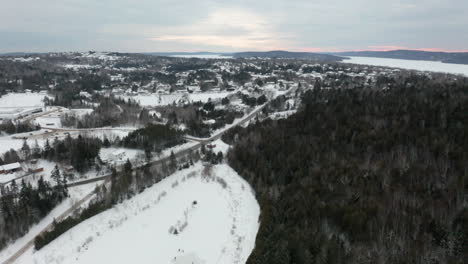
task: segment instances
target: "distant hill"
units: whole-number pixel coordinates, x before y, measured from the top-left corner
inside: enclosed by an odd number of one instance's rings
[[[325,61],[341,61],[345,58],[337,56],[328,54],[324,54],[304,52],[298,52],[278,51],[269,51],[265,52],[243,52],[228,54],[236,58],[247,57],[270,58],[284,58],[307,59],[311,59]]]
[[[446,63],[464,64],[468,64],[468,52],[462,53],[436,52],[421,51],[407,50],[395,50],[391,51],[367,51],[351,52],[347,52],[333,53],[333,55],[344,56],[370,57],[399,59],[414,60],[438,61]]]
[[[30,52],[32,53],[26,52],[12,52],[8,53],[0,53],[0,56],[12,56],[19,57],[33,55],[42,54],[44,53],[34,53]]]
[[[224,55],[224,54],[212,52],[153,52],[149,53],[142,53],[147,55],[164,56],[169,56],[188,55],[186,56],[193,55]]]

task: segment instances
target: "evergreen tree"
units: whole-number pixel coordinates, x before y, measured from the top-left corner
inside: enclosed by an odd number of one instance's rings
[[[40,156],[41,149],[38,143],[37,138],[34,143],[34,145],[32,149],[32,154],[33,158],[37,158],[36,159],[40,157]]]
[[[29,159],[31,154],[31,150],[26,140],[24,140],[23,143],[21,150],[22,155],[25,160],[28,160]]]
[[[172,172],[176,170],[177,168],[177,160],[173,151],[171,151],[170,158],[170,164],[169,166]]]
[[[50,143],[48,138],[47,137],[44,147],[43,157],[47,159],[50,159],[50,157],[52,150]]]
[[[51,173],[51,178],[55,181],[57,186],[61,185],[62,184],[62,180],[60,171],[57,164],[56,166],[55,164],[55,166]]]

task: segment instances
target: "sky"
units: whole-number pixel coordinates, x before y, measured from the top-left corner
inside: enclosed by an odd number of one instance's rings
[[[409,49],[437,51],[468,51],[468,0],[394,0],[390,1],[372,0],[226,0],[66,0],[0,0],[0,52],[36,52],[81,51],[158,52],[188,52],[201,51],[224,52],[280,50],[318,52]]]

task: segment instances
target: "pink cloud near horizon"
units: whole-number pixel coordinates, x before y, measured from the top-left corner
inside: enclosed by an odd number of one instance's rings
[[[374,46],[368,46],[364,48],[348,48],[326,47],[304,47],[294,48],[296,47],[285,48],[285,50],[296,52],[312,52],[310,53],[319,52],[352,52],[373,51],[383,51],[406,50],[418,51],[437,52],[446,52],[450,53],[459,52],[468,52],[468,50],[452,50],[437,48],[411,48],[403,46],[393,45],[386,45],[378,46],[372,45]]]
[[[403,46],[391,45],[384,45],[382,46],[367,46],[366,48],[360,49],[342,49],[341,51],[359,52],[362,51],[385,51],[404,50],[420,51],[435,52],[468,52],[468,50],[452,50],[437,48],[411,48]],[[333,48],[332,50],[334,51],[337,49]]]

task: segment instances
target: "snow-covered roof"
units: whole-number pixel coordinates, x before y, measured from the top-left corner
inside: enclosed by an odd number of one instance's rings
[[[0,170],[5,171],[21,168],[21,164],[18,162],[14,162],[16,163],[7,164],[0,166]]]

